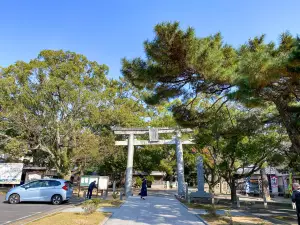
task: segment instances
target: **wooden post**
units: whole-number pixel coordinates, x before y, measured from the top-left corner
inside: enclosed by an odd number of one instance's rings
[[[79,181],[78,192],[78,197],[80,197],[81,186]]]

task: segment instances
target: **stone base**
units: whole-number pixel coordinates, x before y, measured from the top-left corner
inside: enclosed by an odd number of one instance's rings
[[[211,194],[204,191],[199,191],[195,192],[193,192],[189,195],[192,197],[195,198],[203,198],[201,197],[206,198],[212,198],[212,195]]]
[[[211,194],[204,191],[202,192],[198,192],[199,191],[195,192],[192,192],[190,195],[190,197],[191,201],[201,203],[206,203],[211,204],[212,200],[212,196]]]

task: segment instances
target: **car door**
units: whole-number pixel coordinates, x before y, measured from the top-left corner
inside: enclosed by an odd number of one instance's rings
[[[34,181],[29,183],[25,185],[24,184],[24,189],[21,194],[21,201],[40,201],[41,197],[40,194],[40,190],[41,182],[39,181]]]
[[[45,186],[42,191],[43,202],[44,201],[51,201],[51,199],[55,194],[59,194],[59,191],[61,184],[62,183],[56,180],[47,180],[44,185]]]
[[[40,190],[40,201],[44,201],[46,202],[50,201],[52,196],[53,196],[53,191],[54,187],[51,184],[51,180],[43,180],[42,182],[41,180],[41,185],[39,186],[41,186],[39,190]]]

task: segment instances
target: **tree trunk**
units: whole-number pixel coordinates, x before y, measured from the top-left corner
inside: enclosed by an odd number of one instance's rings
[[[237,204],[237,198],[236,183],[234,179],[230,182],[229,186],[230,184],[231,192],[231,201],[233,206],[236,206]]]
[[[265,196],[266,200],[270,200],[269,185],[268,179],[265,168],[262,168],[260,171],[261,175],[262,185],[262,195],[263,199]]]
[[[216,204],[215,203],[215,192],[214,187],[216,186],[209,186],[209,193],[211,193],[212,199],[212,205]]]

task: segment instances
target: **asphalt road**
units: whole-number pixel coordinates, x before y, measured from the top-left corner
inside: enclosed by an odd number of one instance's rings
[[[69,201],[71,202],[62,204],[63,205],[56,206],[49,203],[22,203],[14,205],[9,204],[5,202],[4,203],[5,197],[0,195],[0,225],[7,224],[33,216],[50,211],[61,208],[64,208],[76,203],[78,203],[78,200],[71,200]]]

